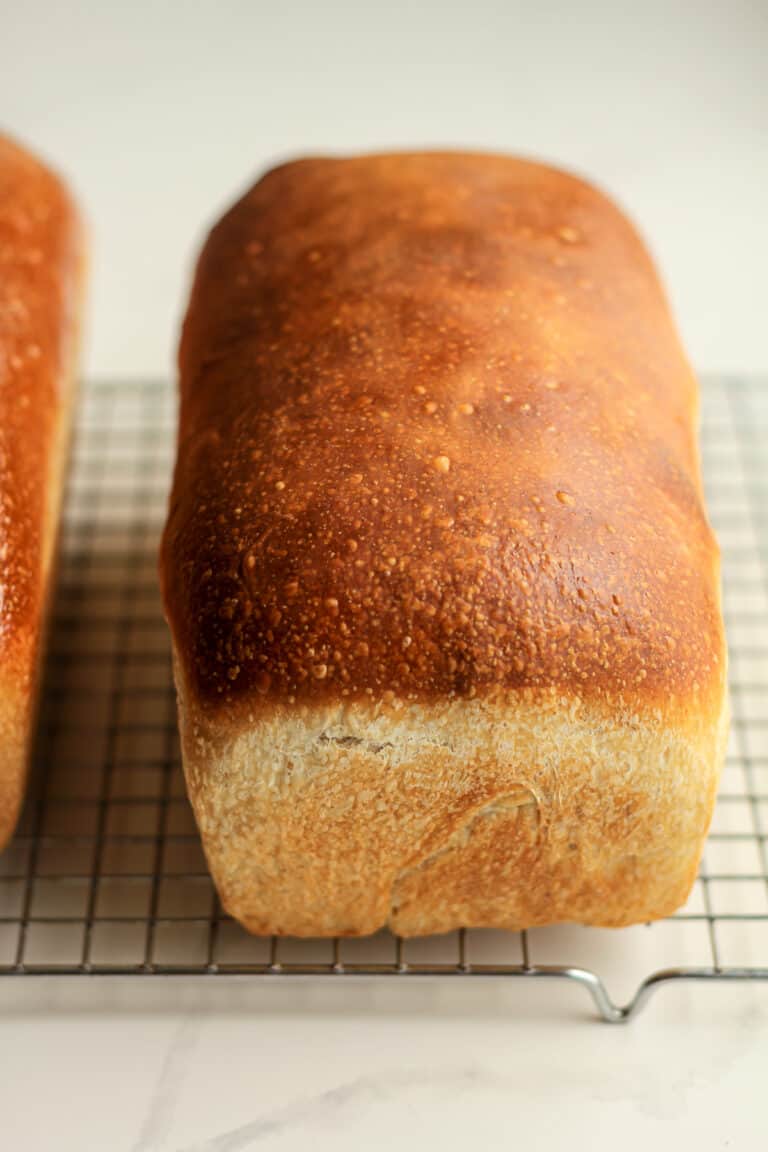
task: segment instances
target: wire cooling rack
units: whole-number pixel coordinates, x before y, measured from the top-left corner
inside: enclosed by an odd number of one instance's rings
[[[34,771],[18,835],[0,859],[0,974],[488,975],[570,979],[585,985],[605,1020],[626,1020],[662,982],[684,979],[768,979],[768,469],[768,382],[721,379],[706,380],[703,390],[703,450],[710,509],[723,548],[726,616],[731,647],[732,735],[717,809],[699,877],[686,908],[661,923],[616,931],[569,926],[518,933],[469,930],[421,940],[401,940],[385,932],[366,939],[308,941],[250,937],[220,911],[185,794],[180,762],[167,632],[161,614],[156,575],[156,555],[173,455],[174,400],[171,388],[154,383],[98,384],[84,390],[66,506]]]

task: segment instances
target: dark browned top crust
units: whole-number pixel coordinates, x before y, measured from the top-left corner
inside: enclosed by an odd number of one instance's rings
[[[472,695],[497,688],[557,687],[580,697],[622,697],[640,706],[720,692],[724,663],[716,546],[703,511],[695,436],[696,386],[678,341],[660,284],[643,244],[623,215],[597,190],[563,172],[499,155],[416,154],[298,161],[270,172],[214,227],[201,256],[180,347],[181,403],[179,455],[163,554],[164,600],[189,687],[208,708],[260,695],[277,702],[370,694],[376,698]]]
[[[80,262],[79,228],[73,206],[60,180],[20,147],[0,135],[0,663],[5,674],[30,675],[43,616],[45,531],[53,531],[45,516],[53,473],[58,464],[57,439],[64,399],[60,393],[68,379],[75,331],[74,314],[78,303]]]

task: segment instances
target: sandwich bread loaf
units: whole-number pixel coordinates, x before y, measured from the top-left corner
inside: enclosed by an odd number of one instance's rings
[[[406,935],[478,925],[517,928],[559,921],[618,926],[666,915],[687,900],[713,809],[726,732],[726,656],[720,607],[718,550],[703,507],[697,444],[697,389],[650,257],[632,225],[606,197],[582,180],[542,165],[502,156],[432,153],[301,160],[268,172],[213,228],[200,258],[181,339],[178,461],[160,561],[164,599],[173,640],[185,774],[210,867],[225,908],[253,932],[316,935],[371,933],[386,924]]]
[[[83,248],[76,209],[60,179],[16,143],[0,134],[0,848],[13,833],[22,800],[33,729],[46,612],[62,490],[64,466],[74,389],[75,351],[82,278]]]

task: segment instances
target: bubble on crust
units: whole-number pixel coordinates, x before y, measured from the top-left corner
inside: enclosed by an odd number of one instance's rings
[[[581,234],[575,227],[565,225],[557,229],[557,237],[563,242],[567,244],[576,244],[582,239]]]

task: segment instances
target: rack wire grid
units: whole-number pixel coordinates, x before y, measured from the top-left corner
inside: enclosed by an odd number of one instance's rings
[[[733,726],[719,799],[701,870],[687,906],[666,921],[617,931],[570,926],[514,932],[467,930],[432,938],[400,940],[386,932],[364,939],[304,940],[250,937],[222,912],[211,883],[185,791],[178,744],[168,636],[161,612],[156,574],[156,556],[174,454],[174,391],[163,383],[96,383],[83,391],[64,518],[37,742],[27,804],[15,839],[0,859],[0,974],[381,975],[475,975],[576,980],[589,990],[599,1013],[607,1021],[627,1020],[661,983],[684,979],[768,979],[768,477],[764,469],[768,423],[768,381],[716,378],[704,382],[702,444],[709,509],[723,549],[725,610],[729,637]]]

